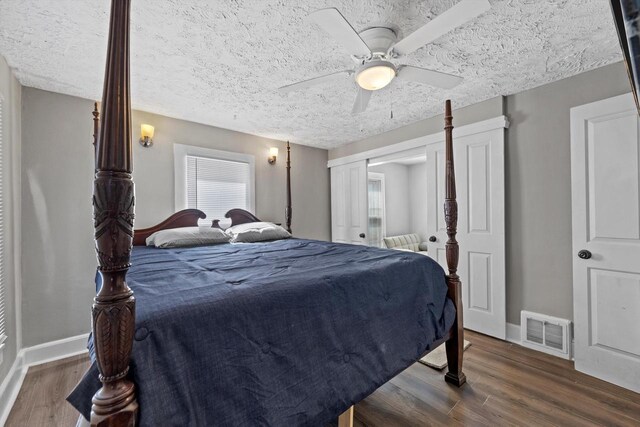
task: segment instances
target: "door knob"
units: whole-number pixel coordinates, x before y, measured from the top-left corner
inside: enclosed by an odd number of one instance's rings
[[[428,240],[431,242],[435,242],[437,241],[437,237],[435,236],[430,236]]]
[[[361,238],[365,238],[366,237],[365,233],[360,233],[359,236]]]
[[[589,259],[592,257],[592,253],[590,251],[583,249],[578,252],[578,257],[582,259]]]

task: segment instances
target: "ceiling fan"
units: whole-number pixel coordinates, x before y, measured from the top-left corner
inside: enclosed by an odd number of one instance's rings
[[[396,32],[388,27],[373,27],[358,33],[336,8],[321,9],[312,13],[308,16],[324,30],[342,44],[357,64],[355,70],[345,70],[280,87],[280,92],[286,92],[303,89],[311,86],[329,82],[349,76],[353,76],[359,90],[351,113],[357,114],[366,110],[372,92],[386,87],[394,78],[426,84],[445,89],[451,89],[463,81],[462,77],[408,65],[397,65],[391,61],[409,54],[450,31],[468,22],[490,9],[489,0],[463,0],[458,3],[403,39],[398,41]]]

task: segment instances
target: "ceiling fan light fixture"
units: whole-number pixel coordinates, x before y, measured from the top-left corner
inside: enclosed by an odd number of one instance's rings
[[[391,62],[379,60],[381,61],[372,61],[365,64],[358,70],[355,78],[358,85],[363,89],[373,91],[381,89],[385,87],[395,78],[397,71],[395,66]]]

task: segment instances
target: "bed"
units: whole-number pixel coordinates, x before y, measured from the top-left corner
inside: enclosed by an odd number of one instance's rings
[[[456,239],[457,214],[450,100],[445,103],[446,198],[445,202],[447,275],[434,261],[420,255],[382,249],[297,239],[255,244],[233,244],[177,250],[165,250],[143,247],[144,236],[153,230],[192,226],[205,215],[196,210],[178,212],[154,228],[134,231],[134,196],[130,121],[129,54],[130,0],[112,0],[106,71],[97,142],[93,201],[96,251],[101,285],[92,307],[92,355],[96,360],[70,398],[92,425],[109,426],[156,425],[317,425],[339,416],[339,425],[351,425],[354,404],[444,341],[449,365],[444,380],[460,387],[466,380],[461,368],[463,343],[461,285],[457,275],[458,247]],[[254,214],[236,211],[229,214],[233,222],[257,220]],[[286,213],[290,229],[290,188]]]
[[[444,272],[435,261],[420,255],[366,247],[292,238],[266,242],[232,244],[166,249],[134,245],[127,281],[137,300],[136,327],[131,363],[140,403],[140,426],[162,425],[325,425],[418,359],[425,352],[440,344],[455,319],[455,308],[446,295]],[[90,400],[83,397],[94,394],[100,387],[95,363],[70,399],[86,417],[91,413]]]

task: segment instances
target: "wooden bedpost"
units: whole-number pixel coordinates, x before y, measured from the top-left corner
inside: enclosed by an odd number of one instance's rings
[[[451,330],[450,338],[446,343],[446,350],[448,365],[448,371],[445,376],[446,381],[459,387],[466,382],[466,377],[462,370],[464,341],[463,318],[461,292],[461,283],[457,271],[459,256],[459,249],[456,237],[457,230],[458,208],[456,197],[456,189],[452,132],[453,128],[452,119],[451,101],[447,100],[445,106],[445,153],[446,165],[445,180],[446,192],[444,210],[448,239],[446,243],[446,258],[449,273],[446,277],[449,298],[453,301],[456,307],[456,318]]]
[[[291,167],[290,154],[290,145],[288,140],[287,143],[286,174],[286,188],[287,198],[285,211],[286,229],[289,233],[292,233],[291,225],[292,219],[292,211],[291,192],[291,188],[290,171]]]
[[[130,0],[112,0],[107,55],[103,93],[100,133],[96,146],[96,169],[93,198],[96,251],[103,285],[94,300],[92,315],[93,338],[102,388],[94,395],[90,422],[92,426],[135,426],[138,409],[134,384],[128,377],[129,366],[135,327],[135,300],[132,292],[125,282],[125,277],[130,265],[130,255],[132,247],[134,214],[134,184],[131,177],[132,160],[129,73],[129,50]]]
[[[99,129],[99,118],[98,103],[94,101],[94,109],[92,113],[93,117],[93,122],[94,128],[93,137],[94,153],[96,148]]]

